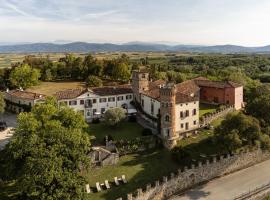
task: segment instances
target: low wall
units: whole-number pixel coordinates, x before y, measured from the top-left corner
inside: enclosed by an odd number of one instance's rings
[[[231,112],[235,111],[235,109],[233,105],[228,105],[230,106],[227,106],[214,112],[205,114],[205,115],[201,117],[200,121],[200,125],[201,127],[205,126],[215,120],[226,115]]]
[[[187,189],[197,184],[234,172],[248,167],[260,162],[270,159],[270,151],[263,151],[260,149],[255,149],[257,150],[242,152],[237,154],[231,155],[221,156],[217,158],[215,156],[211,161],[207,159],[205,163],[199,162],[196,166],[192,165],[190,168],[186,167],[182,170],[179,169],[176,174],[172,173],[169,177],[164,176],[162,180],[157,180],[154,185],[149,183],[144,190],[140,188],[133,194],[128,194],[127,197],[128,200],[146,200],[163,199],[167,199],[174,194],[178,193]],[[121,198],[117,200],[121,200]]]

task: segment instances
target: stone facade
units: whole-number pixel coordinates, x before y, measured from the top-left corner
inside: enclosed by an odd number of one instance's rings
[[[167,199],[173,195],[179,192],[183,191],[200,183],[240,170],[266,160],[270,158],[270,151],[263,151],[260,149],[250,151],[238,153],[238,154],[215,157],[211,161],[207,159],[205,163],[200,162],[195,166],[194,164],[190,167],[185,167],[184,170],[179,169],[177,173],[173,173],[168,177],[164,176],[162,180],[158,180],[153,184],[148,184],[144,190],[139,188],[136,193],[138,195],[128,194],[127,197],[128,200],[144,200],[163,199]]]
[[[157,128],[157,124],[160,123],[160,127],[157,132],[162,133],[159,135],[163,140],[164,144],[167,148],[171,148],[176,144],[178,140],[190,134],[202,126],[199,117],[199,103],[203,102],[219,104],[225,104],[234,108],[217,113],[208,118],[206,116],[203,120],[203,125],[204,125],[217,117],[234,110],[242,109],[243,103],[243,87],[236,83],[231,82],[213,81],[201,77],[183,82],[178,84],[168,83],[162,80],[150,81],[148,72],[144,70],[143,71],[137,70],[132,73],[132,88],[136,105],[140,106],[141,115],[152,119],[149,121],[155,121],[152,126]]]
[[[176,104],[176,90],[175,85],[166,85],[160,89],[160,99],[161,105],[160,109],[161,117],[161,134],[164,139],[165,143],[164,143],[167,148],[171,148],[176,145],[176,139],[178,139],[178,137],[176,134],[175,126],[176,118],[175,114],[176,110],[175,108]]]

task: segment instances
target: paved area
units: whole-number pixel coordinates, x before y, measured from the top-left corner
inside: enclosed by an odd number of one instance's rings
[[[270,182],[270,175],[269,171],[270,167],[270,160],[264,162],[251,167],[232,174],[226,176],[221,178],[216,179],[204,185],[199,186],[187,192],[182,196],[174,196],[169,200],[231,200],[242,193],[252,190],[262,185]]]
[[[0,150],[4,148],[5,146],[9,141],[13,134],[12,133],[12,129],[16,127],[17,125],[16,115],[11,113],[5,113],[1,116],[0,117],[0,121],[5,121],[7,123],[8,129],[4,131],[0,131]]]

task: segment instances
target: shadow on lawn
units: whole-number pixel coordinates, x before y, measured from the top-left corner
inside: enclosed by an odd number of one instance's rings
[[[195,143],[188,144],[184,148],[190,152],[190,156],[189,161],[185,164],[177,163],[172,160],[172,155],[170,151],[164,149],[150,152],[146,152],[136,155],[133,159],[122,164],[124,166],[128,166],[132,167],[136,165],[141,165],[142,170],[140,171],[134,176],[131,179],[127,176],[129,183],[125,185],[121,185],[117,187],[113,186],[113,188],[100,196],[103,199],[116,199],[123,196],[123,199],[126,199],[127,194],[135,192],[139,188],[145,189],[146,185],[150,183],[153,184],[156,180],[160,179],[161,180],[163,176],[168,176],[172,172],[177,172],[177,169],[182,168],[183,170],[184,166],[189,166],[192,164],[197,164],[199,160],[204,162],[207,158],[208,159],[212,160],[212,156],[216,154],[221,151],[214,143],[211,138],[207,138]],[[196,195],[204,196],[210,195],[202,191],[196,192],[191,194],[192,198],[196,200]],[[205,157],[200,157],[201,153],[205,155]]]
[[[128,161],[122,164],[125,166],[129,166],[131,167],[137,165],[141,165],[142,170],[133,177],[131,179],[127,176],[128,183],[124,185],[122,183],[119,187],[113,186],[112,189],[107,191],[107,192],[101,195],[102,199],[116,199],[123,196],[123,199],[126,199],[127,194],[134,192],[139,188],[144,188],[147,184],[152,183],[156,180],[160,178],[165,175],[169,175],[170,172],[177,170],[179,166],[171,160],[171,155],[169,151],[164,149],[162,150],[154,151],[137,154],[136,155],[133,160]]]

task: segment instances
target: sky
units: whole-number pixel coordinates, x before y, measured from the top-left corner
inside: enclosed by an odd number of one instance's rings
[[[122,43],[134,41],[151,42],[157,42],[171,44],[215,45],[228,44],[251,46],[261,46],[270,44],[270,0],[0,0],[0,43],[39,42],[48,42],[59,41],[68,42],[72,41],[95,42],[102,43],[106,42],[117,43]]]

